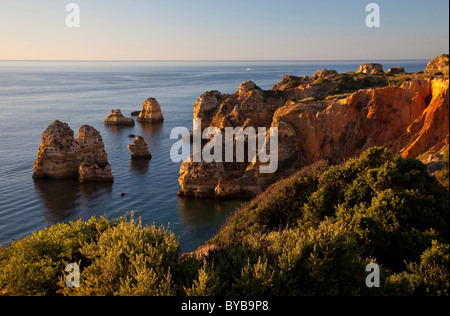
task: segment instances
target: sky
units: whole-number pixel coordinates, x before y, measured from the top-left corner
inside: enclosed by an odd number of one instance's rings
[[[77,0],[0,0],[0,60],[344,60],[431,59],[449,51],[449,0],[308,0]],[[368,28],[365,23],[367,15],[366,6],[372,2],[378,3],[380,10],[381,24],[379,28]],[[65,20],[70,13],[66,11],[66,5],[72,2],[78,4],[80,11],[80,28],[68,28]]]

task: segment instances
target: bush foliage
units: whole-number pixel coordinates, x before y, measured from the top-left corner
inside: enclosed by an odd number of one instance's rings
[[[143,227],[140,221],[121,219],[113,222],[102,218],[55,225],[0,249],[0,288],[6,295],[60,295],[141,296],[170,295],[196,296],[329,295],[449,295],[449,193],[445,183],[448,178],[448,161],[440,181],[427,173],[426,166],[417,160],[393,157],[386,148],[372,148],[358,158],[339,166],[329,166],[321,162],[306,168],[289,178],[278,182],[233,215],[214,238],[204,246],[210,251],[183,255],[179,253],[179,242],[173,234],[162,227]],[[374,262],[381,266],[381,288],[373,289],[366,287],[366,265]],[[65,265],[76,262],[81,268],[80,288],[65,287]]]

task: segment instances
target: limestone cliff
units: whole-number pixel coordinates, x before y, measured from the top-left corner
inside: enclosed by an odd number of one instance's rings
[[[406,80],[402,71],[385,76],[349,73],[343,74],[322,70],[312,77],[285,76],[281,82],[268,91],[263,91],[251,82],[244,82],[233,95],[224,95],[216,91],[206,93],[196,101],[193,117],[205,119],[208,125],[222,128],[229,127],[278,127],[278,138],[279,170],[273,174],[261,174],[258,170],[260,163],[205,163],[184,162],[181,167],[179,181],[181,189],[179,194],[206,197],[254,196],[263,191],[272,183],[307,165],[324,160],[332,164],[343,162],[359,155],[372,146],[384,146],[404,157],[419,157],[426,163],[430,155],[438,154],[449,147],[449,78],[425,78],[412,74]]]
[[[78,139],[74,139],[74,133],[67,123],[63,123],[57,120],[50,124],[43,133],[41,144],[39,148],[37,158],[34,164],[33,178],[44,178],[60,179],[73,178],[78,178],[80,182],[103,181],[113,181],[113,177],[104,146],[103,140],[99,132],[93,127],[86,125],[82,126],[79,130]]]

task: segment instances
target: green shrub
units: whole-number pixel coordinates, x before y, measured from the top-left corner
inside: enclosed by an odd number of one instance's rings
[[[179,244],[174,235],[163,229],[152,226],[143,228],[141,222],[136,223],[132,218],[130,222],[122,221],[116,226],[104,231],[95,242],[84,244],[80,252],[89,262],[88,266],[82,267],[81,280],[82,287],[71,289],[64,286],[64,277],[59,281],[62,288],[61,293],[65,295],[104,296],[167,296],[176,294],[176,290],[173,286],[171,270],[173,270],[178,256]]]
[[[292,80],[288,82],[287,81],[286,86],[288,88],[295,88],[301,85],[302,82],[299,80]]]
[[[27,296],[56,295],[59,288],[57,282],[63,274],[67,262],[87,262],[80,251],[83,244],[95,240],[97,236],[109,228],[117,225],[117,222],[110,222],[103,218],[99,219],[93,219],[86,222],[80,221],[55,225],[35,233],[28,237],[13,243],[0,252],[0,288],[8,293],[8,295]]]
[[[445,244],[433,241],[432,247],[426,250],[421,257],[420,263],[413,262],[408,264],[408,271],[393,275],[388,279],[388,284],[392,289],[392,294],[397,295],[443,296],[449,296],[449,276],[450,272],[449,251],[450,251],[449,244]]]

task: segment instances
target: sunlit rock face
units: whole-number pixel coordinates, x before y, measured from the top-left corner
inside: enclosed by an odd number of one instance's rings
[[[449,75],[449,55],[444,54],[444,55],[439,56],[430,61],[425,71],[427,73],[432,73],[430,74],[437,73],[441,73],[444,75]]]
[[[151,159],[152,157],[151,153],[149,151],[148,146],[144,139],[140,136],[138,136],[133,142],[133,143],[128,146],[128,150],[129,149],[131,153],[131,157],[134,159]]]
[[[378,146],[388,147],[396,156],[420,158],[426,164],[436,164],[436,160],[449,146],[449,82],[448,77],[423,78],[418,73],[416,78],[405,82],[398,87],[390,87],[385,77],[351,73],[346,75],[352,80],[363,80],[371,84],[372,88],[359,88],[350,93],[346,91],[338,98],[326,98],[332,91],[342,86],[342,75],[326,70],[318,72],[314,78],[304,77],[286,76],[269,91],[263,91],[252,82],[244,82],[234,94],[226,95],[213,91],[203,94],[197,101],[194,107],[194,118],[202,118],[202,129],[211,126],[222,130],[227,127],[271,127],[278,128],[278,150],[279,168],[275,174],[263,174],[259,172],[260,163],[250,162],[213,163],[185,161],[181,166],[179,179],[180,195],[204,197],[243,197],[254,196],[262,192],[271,184],[304,167],[319,161],[326,161],[331,164],[338,164],[358,156],[371,147]],[[359,69],[369,73],[377,73],[383,69],[372,65]],[[351,81],[352,85],[358,81]],[[204,124],[205,118],[208,124]]]
[[[384,72],[383,66],[381,64],[375,63],[367,63],[369,64],[364,64],[360,66],[356,73],[362,73],[374,75],[375,74],[383,74]]]
[[[131,126],[135,125],[135,122],[133,118],[126,118],[122,113],[120,109],[116,109],[118,110],[112,110],[109,115],[104,121],[106,125],[118,125]]]
[[[74,132],[67,123],[63,123],[59,121],[53,121],[43,133],[40,147],[39,148],[37,158],[34,164],[33,178],[49,178],[56,179],[79,178],[80,182],[99,181],[113,181],[113,177],[104,146],[103,140],[99,132],[91,126],[85,125],[80,128],[78,135],[78,139],[74,139]]]
[[[141,112],[137,120],[140,122],[155,123],[159,123],[164,121],[164,117],[159,103],[156,99],[152,98],[148,98],[143,104],[143,107]]]

